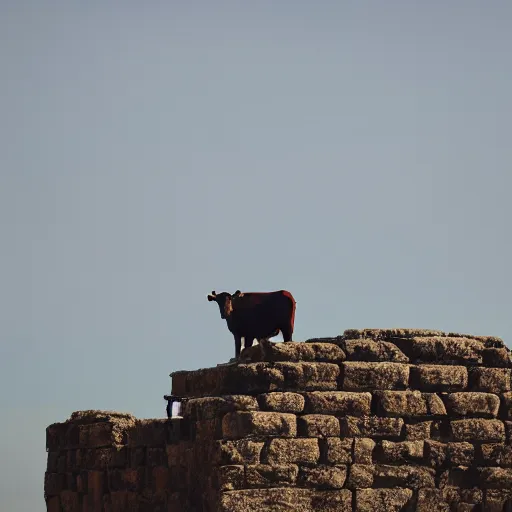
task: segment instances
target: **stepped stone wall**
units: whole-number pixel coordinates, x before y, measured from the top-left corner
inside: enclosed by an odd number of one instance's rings
[[[512,400],[510,352],[501,339],[424,330],[388,329],[347,330],[342,336],[307,340],[303,343],[262,343],[244,351],[238,364],[172,373],[172,395],[188,397],[182,419],[140,420],[125,414],[88,411],[74,413],[68,421],[51,425],[47,430],[48,467],[44,482],[48,512],[158,511],[175,512],[247,512],[268,510],[277,512],[392,511],[512,511]]]

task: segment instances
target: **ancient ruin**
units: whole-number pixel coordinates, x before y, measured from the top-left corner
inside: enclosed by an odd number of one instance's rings
[[[262,343],[244,351],[238,364],[172,373],[172,395],[189,398],[183,405],[182,418],[139,420],[128,414],[97,411],[74,412],[68,421],[47,427],[48,464],[45,479],[45,496],[48,512],[114,512],[137,511],[185,512],[253,512],[426,511],[509,510],[512,505],[512,404],[510,351],[499,338],[409,329],[346,330],[341,337],[308,340],[303,343]]]

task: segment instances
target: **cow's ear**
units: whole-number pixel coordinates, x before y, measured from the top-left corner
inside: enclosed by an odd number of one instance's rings
[[[215,294],[211,295],[210,293],[207,297],[208,299],[208,301],[215,301],[216,299],[216,298]]]
[[[240,290],[236,290],[236,291],[233,295],[233,296],[237,296],[241,295],[241,291]]]

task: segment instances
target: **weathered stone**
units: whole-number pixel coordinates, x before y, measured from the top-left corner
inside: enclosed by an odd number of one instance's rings
[[[459,420],[451,421],[451,427],[453,439],[456,441],[469,441],[492,442],[505,442],[505,430],[503,421],[492,419],[465,419],[463,420]]]
[[[409,441],[423,440],[431,438],[432,421],[423,421],[421,422],[409,423],[405,425],[405,439]]]
[[[377,413],[383,416],[406,417],[417,417],[433,415],[446,415],[446,411],[443,402],[437,395],[429,393],[422,393],[418,391],[376,391],[374,395],[376,399]]]
[[[420,365],[411,367],[411,386],[422,391],[457,391],[466,389],[468,382],[468,375],[467,368],[463,366],[424,365]]]
[[[57,451],[65,449],[79,448],[79,434],[80,432],[78,424],[67,422],[57,423],[49,425],[46,429],[46,447],[48,451]]]
[[[311,439],[272,439],[268,444],[266,454],[262,454],[263,462],[273,465],[278,464],[311,464],[318,463],[320,456],[319,444],[317,439],[309,438]]]
[[[349,438],[343,438],[335,437],[333,438],[327,438],[321,441],[320,447],[323,454],[322,456],[323,460],[330,464],[352,464],[352,449],[354,440]]]
[[[424,488],[418,490],[418,494],[415,512],[450,512],[450,506],[444,499],[442,490],[434,488]]]
[[[272,393],[262,394],[258,396],[258,400],[261,410],[290,413],[301,413],[304,409],[305,400],[303,396],[297,393],[289,392],[274,392]]]
[[[335,437],[340,435],[340,427],[339,420],[334,416],[318,414],[310,414],[298,418],[298,435],[305,437]]]
[[[168,427],[170,423],[168,419],[149,419],[147,420],[137,420],[131,429],[130,427],[127,435],[128,446],[162,446],[166,444],[168,440]]]
[[[442,494],[445,501],[451,506],[451,510],[461,511],[461,512],[478,510],[481,508],[477,505],[481,505],[483,501],[483,494],[480,489],[470,488],[460,488],[448,486],[442,489]]]
[[[385,390],[394,389],[404,389],[407,387],[409,378],[409,366],[405,364],[385,362],[380,363],[376,362],[345,362],[343,365],[343,389],[349,391],[359,391],[381,389]]]
[[[506,368],[488,368],[480,367],[478,368],[474,368],[471,373],[470,388],[473,391],[485,392],[498,394],[503,392],[507,392],[511,390],[511,370]]]
[[[448,445],[448,453],[450,464],[453,466],[470,466],[473,464],[475,455],[475,448],[473,444],[464,442],[456,443],[449,442]]]
[[[475,451],[473,444],[463,442],[459,443],[444,443],[430,440],[425,442],[425,457],[429,464],[434,467],[442,467],[446,465],[457,466],[469,466],[473,463]]]
[[[485,492],[485,504],[483,509],[487,512],[502,512],[509,509],[512,504],[512,489],[487,489]],[[507,506],[508,504],[508,508],[504,508]]]
[[[319,489],[339,489],[343,488],[347,474],[347,470],[346,466],[324,466],[320,465],[315,467],[301,467],[299,475],[299,483],[306,487],[313,487]]]
[[[79,425],[79,446],[91,448],[111,446],[117,444],[122,444],[126,442],[126,430],[122,430],[116,427],[116,423],[106,422],[102,422],[100,423],[92,423],[83,425]]]
[[[495,418],[499,412],[500,401],[497,395],[489,393],[465,392],[447,394],[443,397],[449,416],[478,416],[486,418]]]
[[[381,462],[406,464],[411,462],[418,462],[422,460],[424,456],[424,441],[413,441],[391,442],[384,439],[376,451],[376,458]]]
[[[411,489],[396,488],[392,489],[360,489],[355,492],[356,508],[356,512],[397,512],[403,510],[412,501],[413,493]]]
[[[209,420],[222,417],[228,412],[239,411],[256,411],[259,407],[255,397],[244,395],[230,395],[219,397],[210,397],[191,399],[186,402],[184,409],[184,415],[195,421],[200,421]]]
[[[416,489],[424,487],[435,487],[435,470],[429,468],[418,466],[410,466],[406,465],[400,466],[377,464],[374,470],[374,481],[373,485],[378,488],[397,487],[404,487]]]
[[[244,350],[240,357],[244,362],[248,360],[257,361],[280,362],[330,362],[337,363],[345,360],[345,355],[343,351],[337,344],[317,342],[303,343],[277,343],[263,340],[255,347],[251,347],[251,350]]]
[[[512,364],[510,351],[506,348],[487,348],[483,350],[483,365],[490,367],[500,367],[509,368]]]
[[[409,358],[394,344],[389,342],[360,339],[354,340],[346,340],[344,344],[347,360],[352,361],[381,362],[386,362],[409,363]]]
[[[501,348],[505,347],[504,341],[500,338],[495,336],[484,336],[467,334],[455,333],[448,333],[447,335],[450,337],[455,337],[473,339],[482,342],[486,348]]]
[[[374,440],[370,438],[355,438],[354,440],[353,455],[354,463],[359,464],[364,464],[371,465],[373,462],[373,454],[376,444]]]
[[[400,437],[403,424],[403,419],[399,418],[385,418],[373,416],[355,417],[348,416],[340,419],[341,431],[342,435],[346,437],[396,438]]]
[[[319,512],[351,512],[352,493],[347,490],[319,491],[307,489],[281,487],[277,488],[251,490],[231,491],[225,492],[221,495],[219,512],[260,512],[264,510],[275,512]]]
[[[433,336],[446,336],[445,332],[437,330],[421,329],[404,329],[396,328],[386,329],[370,328],[368,329],[348,329],[344,331],[343,336],[346,339],[357,339],[366,338],[374,340],[392,340],[398,338],[432,337]]]
[[[296,416],[292,414],[282,413],[256,411],[252,412],[239,411],[226,414],[222,421],[222,428],[223,434],[226,439],[235,439],[247,437],[264,436],[296,437]]]
[[[260,455],[265,442],[243,439],[232,441],[216,441],[212,453],[212,463],[218,465],[258,464],[260,460]],[[181,461],[185,459],[179,459],[179,462],[176,462],[177,465],[186,465]],[[169,455],[169,465],[171,465],[171,456]],[[168,455],[169,453],[169,447],[168,448]]]
[[[62,510],[64,512],[80,512],[81,507],[80,506],[80,497],[77,491],[65,490],[60,493],[60,498]]]
[[[370,409],[372,396],[369,392],[362,393],[339,391],[328,391],[326,392],[313,392],[305,393],[305,410],[309,413],[342,415],[361,416],[370,414]]]
[[[502,402],[501,411],[502,416],[507,419],[512,419],[512,392],[506,392],[502,394],[501,395],[501,404]]]
[[[168,467],[164,466],[156,466],[151,469],[151,488],[152,492],[159,493],[165,493],[169,486],[170,472]]]
[[[346,487],[350,489],[354,489],[371,488],[373,485],[373,481],[375,469],[374,465],[356,464],[352,464],[349,468],[349,472],[348,477],[346,483]]]
[[[483,444],[480,446],[483,465],[487,466],[491,466],[512,467],[512,448],[511,444],[495,443]]]
[[[411,362],[424,363],[459,364],[481,364],[483,359],[482,354],[485,347],[483,343],[474,339],[455,337],[443,337],[436,336],[432,337],[417,337],[409,339],[395,339],[393,340],[404,353],[410,358]]]
[[[239,489],[244,487],[245,476],[244,475],[244,466],[240,465],[227,465],[216,468],[215,474],[217,478],[216,483],[216,488],[222,491],[226,491]]]
[[[446,493],[451,492],[452,488],[458,491],[461,489],[470,489],[478,486],[479,481],[479,477],[477,469],[473,467],[458,466],[456,467],[452,467],[441,473],[439,477],[439,488],[446,489],[445,498],[450,502],[455,500],[447,497]],[[459,492],[454,496],[459,500]]]
[[[480,480],[479,478],[480,487],[484,489],[488,489],[492,488],[497,489],[510,489],[511,485],[512,477],[512,468],[489,467],[485,468],[481,468],[480,473]]]
[[[50,473],[46,472],[44,482],[44,493],[46,497],[58,495],[61,491],[65,489],[65,485],[66,479],[65,475],[56,473]]]
[[[258,488],[265,487],[274,487],[294,485],[297,479],[298,473],[298,466],[294,464],[287,464],[271,465],[260,464],[256,465],[248,465],[246,468],[246,478],[248,487],[254,487]]]

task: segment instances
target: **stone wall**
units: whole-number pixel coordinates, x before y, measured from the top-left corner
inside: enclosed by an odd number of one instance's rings
[[[149,511],[246,512],[268,510],[277,512],[388,511],[409,510],[432,511],[469,510],[499,511],[512,509],[512,423],[511,358],[501,339],[422,330],[346,330],[343,336],[310,340],[304,343],[263,343],[243,352],[240,364],[172,374],[172,394],[187,398],[183,420],[137,420],[130,415],[77,412],[66,422],[47,427],[48,470],[44,484],[48,511]]]

